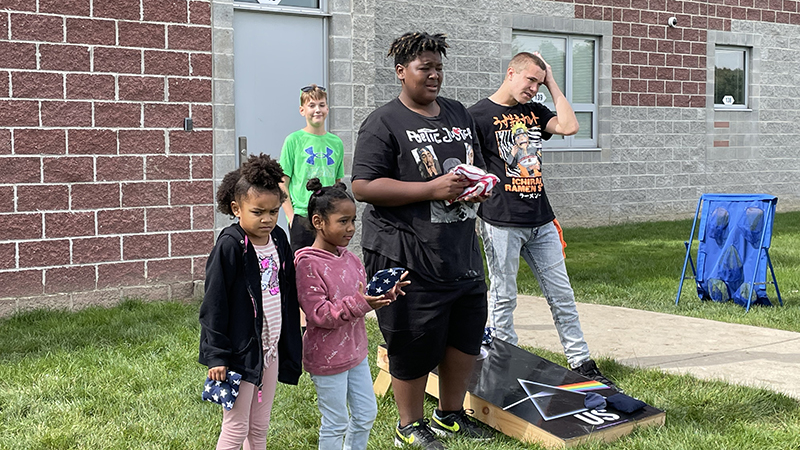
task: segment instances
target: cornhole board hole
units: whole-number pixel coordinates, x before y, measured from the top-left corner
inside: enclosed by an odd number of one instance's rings
[[[609,406],[605,409],[591,410],[584,406],[585,393],[594,392],[607,397],[616,393],[613,389],[496,338],[490,345],[482,347],[489,353],[476,364],[464,402],[464,408],[474,410],[474,418],[507,435],[528,443],[537,443],[548,448],[570,447],[592,440],[610,442],[630,433],[636,428],[664,424],[665,412],[648,405],[630,414],[618,411]],[[386,347],[382,345],[378,347],[377,363],[380,371],[373,388],[377,395],[384,396],[391,384]],[[438,398],[438,376],[435,369],[428,377],[426,393]]]

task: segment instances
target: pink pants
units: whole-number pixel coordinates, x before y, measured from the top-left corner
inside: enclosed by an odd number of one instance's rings
[[[277,385],[278,369],[278,362],[275,358],[264,371],[262,378],[262,400],[258,403],[258,387],[252,383],[242,382],[234,407],[229,411],[223,410],[222,427],[216,449],[221,450],[239,450],[242,446],[244,450],[265,450],[267,433],[269,428],[272,407]]]

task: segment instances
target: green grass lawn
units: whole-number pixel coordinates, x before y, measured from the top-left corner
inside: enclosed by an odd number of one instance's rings
[[[704,302],[698,299],[693,279],[686,278],[678,307],[675,301],[685,254],[684,242],[688,241],[692,222],[688,220],[682,221],[644,223],[592,228],[572,228],[564,230],[568,271],[577,301],[626,307],[800,332],[800,212],[776,214],[770,253],[784,305],[773,307],[754,307],[748,312],[731,302],[726,303]],[[534,277],[525,262],[521,259],[518,289],[522,293],[541,295]],[[773,286],[769,286],[767,291],[772,302],[778,304]],[[687,267],[687,276],[692,276],[691,269]],[[694,247],[696,251],[697,242],[695,233]]]
[[[198,303],[128,301],[112,309],[91,308],[80,312],[35,311],[0,320],[0,449],[209,449],[215,446],[221,419],[220,406],[199,401],[206,370],[196,362],[199,334]],[[800,213],[777,214],[771,254],[786,306],[773,308],[754,308],[748,313],[736,305],[698,301],[691,279],[686,282],[680,305],[673,305],[691,221],[636,224],[611,227],[565,230],[568,267],[578,301],[615,305],[796,331],[800,329]],[[667,412],[666,427],[639,430],[612,444],[583,445],[579,449],[721,449],[800,449],[800,404],[797,400],[769,391],[626,367],[602,358],[601,369],[629,393]],[[319,420],[314,389],[307,375],[303,375],[299,387],[279,386],[267,448],[284,450],[315,448]],[[370,443],[370,449],[391,449],[396,410],[390,395],[379,400],[379,414]],[[464,442],[451,442],[451,450],[537,448],[500,435],[495,442],[479,446]],[[519,289],[536,295],[536,284],[523,262]],[[382,341],[375,322],[368,321],[372,356],[376,344]],[[530,349],[540,355],[563,365],[565,361],[562,354]],[[429,413],[435,405],[430,398],[425,405]]]
[[[75,313],[35,311],[0,320],[0,449],[213,449],[221,421],[221,407],[200,401],[200,392],[206,369],[196,362],[199,331],[197,319],[199,303],[145,302],[130,301],[111,309],[94,308]],[[579,449],[721,449],[800,449],[800,405],[796,400],[769,391],[698,380],[689,376],[666,375],[656,370],[636,370],[602,359],[600,367],[630,393],[667,412],[666,427],[642,429],[612,444],[583,445]],[[279,386],[268,443],[270,449],[315,449],[319,420],[314,389],[306,373],[298,386]],[[379,400],[379,414],[370,443],[370,449],[393,449],[392,432],[397,415],[390,395]],[[451,450],[537,448],[500,435],[494,442],[479,446],[465,442],[451,442]],[[372,356],[380,339],[375,321],[368,321]],[[563,364],[563,356],[536,350],[541,355]],[[433,399],[425,404],[429,413],[434,406]]]

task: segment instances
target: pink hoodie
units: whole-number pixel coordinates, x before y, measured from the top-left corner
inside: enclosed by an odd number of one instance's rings
[[[295,256],[296,280],[299,303],[306,315],[307,327],[303,340],[303,367],[310,373],[316,375],[332,375],[344,372],[356,366],[367,356],[368,346],[364,317],[372,309],[363,297],[358,292],[359,283],[367,284],[364,266],[354,254],[343,247],[338,247],[339,256],[324,250],[308,247],[298,250]]]

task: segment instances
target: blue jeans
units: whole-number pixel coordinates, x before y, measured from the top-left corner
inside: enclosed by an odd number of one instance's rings
[[[366,449],[370,431],[377,414],[377,406],[372,384],[372,380],[367,359],[366,357],[359,365],[347,371],[333,375],[311,375],[318,396],[318,407],[322,415],[322,419],[319,434],[319,450],[347,450]]]
[[[517,302],[517,279],[520,255],[525,260],[531,269],[549,305],[558,334],[570,367],[575,368],[590,358],[589,350],[584,338],[562,251],[562,245],[556,228],[553,222],[533,228],[499,227],[481,221],[481,235],[486,255],[490,281],[489,300],[489,310],[487,326],[496,328],[495,332],[497,337],[515,345],[519,342],[514,329],[513,315]]]

